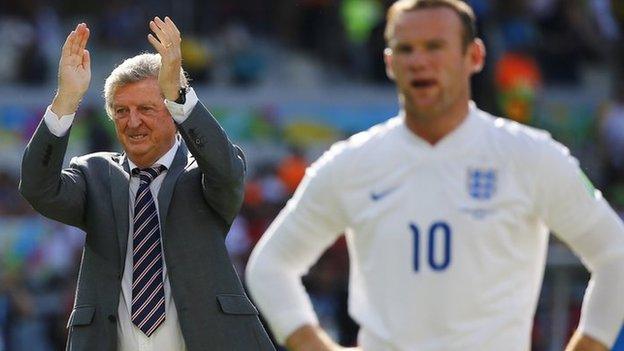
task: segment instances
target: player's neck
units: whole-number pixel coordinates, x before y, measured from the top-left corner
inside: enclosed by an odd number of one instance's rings
[[[432,145],[436,144],[445,137],[456,129],[467,118],[469,111],[469,105],[467,102],[464,104],[457,104],[453,106],[445,111],[438,114],[429,114],[417,113],[404,107],[403,110],[406,125],[412,132]]]

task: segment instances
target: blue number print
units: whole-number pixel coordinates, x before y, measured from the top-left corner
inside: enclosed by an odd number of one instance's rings
[[[413,242],[413,253],[414,251],[413,260],[413,265],[414,271],[418,272],[419,271],[419,267],[420,257],[419,259],[420,251],[420,235],[418,227],[414,224],[410,222],[410,227],[412,231],[414,239]]]
[[[427,249],[428,263],[432,270],[437,271],[443,271],[449,267],[451,260],[451,248],[452,232],[450,226],[445,222],[438,221],[432,224],[429,229],[428,242]],[[419,229],[417,225],[410,222],[409,226],[413,235],[413,250],[414,254],[413,259],[413,265],[414,271],[418,272],[420,268],[421,238]],[[442,253],[442,257],[436,257],[436,246],[439,241],[437,239],[439,235],[442,235],[442,242],[443,248]]]
[[[429,264],[433,270],[437,271],[441,271],[446,269],[449,265],[451,256],[451,248],[450,244],[451,238],[451,232],[450,228],[447,223],[441,222],[436,222],[430,227],[429,234],[429,243],[428,248],[429,258]],[[436,233],[440,232],[441,231],[443,235],[444,254],[441,261],[436,262],[435,251],[436,251],[434,246],[436,242]]]

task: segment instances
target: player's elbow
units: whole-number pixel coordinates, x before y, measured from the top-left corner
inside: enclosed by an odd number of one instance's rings
[[[264,278],[267,274],[266,271],[265,266],[262,262],[263,260],[262,256],[258,254],[257,250],[254,250],[250,258],[246,267],[245,276],[246,283],[253,297],[259,289]]]
[[[246,268],[245,277],[246,283],[250,292],[254,298],[260,298],[272,289],[272,281],[280,276],[285,269],[283,265],[279,263],[279,257],[265,248],[263,245],[258,245],[254,250],[250,257]]]

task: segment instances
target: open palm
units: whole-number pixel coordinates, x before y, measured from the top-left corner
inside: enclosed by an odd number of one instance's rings
[[[88,50],[85,49],[89,36],[89,30],[85,23],[80,23],[76,27],[68,36],[62,48],[58,74],[58,89],[55,104],[61,111],[54,111],[57,113],[64,114],[74,112],[89,86],[91,78],[90,56]]]

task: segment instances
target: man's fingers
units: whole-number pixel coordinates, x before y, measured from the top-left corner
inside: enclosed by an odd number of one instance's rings
[[[76,55],[80,54],[80,43],[84,34],[84,23],[79,23],[81,24],[78,24],[75,30],[75,34],[73,38],[72,37],[71,53],[72,55]]]
[[[62,55],[65,56],[69,55],[71,52],[71,48],[73,40],[74,37],[76,32],[75,31],[71,31],[67,37],[65,42],[62,48]]]
[[[90,71],[91,68],[90,63],[90,54],[88,50],[84,49],[83,51],[82,60],[82,64],[83,68],[87,71]]]
[[[82,32],[79,45],[79,52],[85,50],[88,39],[90,35],[90,31],[88,27],[85,26]]]
[[[160,42],[163,46],[166,46],[171,42],[168,36],[158,25],[155,21],[150,21],[150,27],[156,37]]]
[[[168,25],[161,19],[157,16],[154,19],[154,21],[157,25],[164,33],[168,35],[170,33],[167,33]]]
[[[180,31],[179,30],[173,21],[167,16],[165,18],[165,23],[170,27],[173,32],[174,33],[178,36],[180,35]]]
[[[158,53],[162,55],[164,50],[165,50],[165,46],[159,41],[150,33],[147,38],[148,38],[148,40],[157,51]]]

